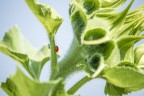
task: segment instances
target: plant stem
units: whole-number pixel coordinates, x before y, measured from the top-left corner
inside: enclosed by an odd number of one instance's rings
[[[57,55],[55,49],[55,45],[54,36],[50,34],[49,35],[50,44],[51,54],[51,69],[50,80],[55,79],[56,79],[56,78],[58,74],[58,68],[57,59]]]
[[[90,78],[88,78],[87,76],[83,78],[74,85],[68,90],[68,94],[73,94],[81,87],[90,80],[92,79]]]
[[[82,49],[81,44],[80,46],[77,40],[77,39],[74,38],[74,39],[70,48],[68,52],[67,53],[67,54],[61,62],[60,61],[59,68],[59,77],[62,77],[64,79],[71,74],[75,72],[80,70],[81,69],[77,67],[77,64],[83,59],[82,56]]]

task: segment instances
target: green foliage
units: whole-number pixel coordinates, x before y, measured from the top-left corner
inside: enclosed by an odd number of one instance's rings
[[[143,61],[144,63],[143,58],[144,52],[143,47],[144,49],[144,45],[140,45],[137,47],[136,48],[134,52],[135,56],[135,63],[138,65],[142,65],[143,67]]]
[[[140,86],[144,84],[144,79],[143,81],[144,77],[144,74],[140,72],[134,68],[129,66],[117,66],[119,67],[108,68],[104,70],[102,74],[103,74],[102,77],[106,78],[108,82],[109,82],[119,87],[126,88],[138,86],[140,85]]]
[[[47,46],[43,47],[39,50],[34,49],[23,36],[22,36],[17,27],[14,27],[7,32],[3,40],[0,41],[0,51],[16,60],[18,62],[28,71],[32,79],[30,79],[19,70],[17,71],[15,75],[7,79],[6,83],[2,83],[1,87],[3,88],[5,92],[11,96],[68,96],[67,93],[73,94],[82,86],[87,82],[95,78],[103,78],[107,83],[105,87],[105,94],[112,96],[121,96],[128,93],[140,90],[144,88],[144,75],[143,71],[144,67],[144,50],[143,52],[144,45],[135,46],[136,43],[144,38],[144,35],[141,34],[144,29],[144,17],[143,13],[144,7],[143,5],[135,10],[130,10],[131,7],[135,0],[131,0],[127,7],[121,11],[115,11],[119,8],[127,1],[125,0],[71,0],[71,4],[70,6],[69,13],[74,33],[74,39],[72,44],[67,54],[61,62],[57,62],[57,55],[55,51],[55,45],[54,36],[56,33],[63,20],[51,7],[45,4],[41,4],[36,0],[25,0],[28,5],[32,11],[44,26],[48,34],[49,39],[51,48],[49,50]],[[79,71],[86,71],[86,76],[69,89],[68,92],[64,91],[64,87],[63,80],[64,80],[73,73]],[[43,66],[50,59],[51,61],[51,72],[50,81],[45,83],[41,83],[38,79]]]
[[[104,77],[107,81],[107,83],[105,89],[105,93],[110,95],[111,96],[115,95],[118,96],[123,96],[121,95],[129,93],[133,91],[137,91],[143,89],[144,87],[144,83],[143,78],[144,80],[144,74],[137,69],[132,64],[131,66],[128,62],[124,62],[126,63],[122,64],[123,66],[120,66],[112,68],[105,69],[102,74],[103,74],[103,79]],[[125,67],[124,65],[125,64]]]
[[[40,81],[34,80],[33,80],[27,77],[23,72],[18,69],[15,75],[12,76],[7,79],[6,83],[2,83],[1,87],[2,87],[9,96],[69,96],[71,95],[67,95],[67,94],[64,90],[64,84],[62,79],[55,80],[42,83],[38,82]]]
[[[36,49],[32,47],[26,38],[24,38],[24,37],[21,33],[17,26],[14,27],[7,31],[3,39],[3,40],[0,41],[0,51],[9,56],[15,60],[19,63],[29,72],[31,76],[38,79],[41,71],[44,65],[50,58],[50,51],[47,46],[48,45],[44,45],[40,50],[36,50]]]
[[[55,11],[53,8],[48,5],[44,4],[41,4],[37,1],[39,0],[25,0],[28,5],[31,9],[32,11],[44,26],[49,34],[55,35],[57,31],[63,20],[62,19]]]
[[[122,96],[122,94],[127,94],[128,92],[123,88],[118,87],[112,84],[107,82],[105,88],[105,94],[109,94],[111,96]]]
[[[132,5],[134,2],[134,0],[131,0],[130,4],[123,10],[118,12],[114,10],[120,7],[124,4],[126,0],[117,0],[113,1],[109,0],[72,0],[72,3],[70,9],[70,15],[72,24],[76,38],[83,47],[87,56],[83,56],[87,59],[86,60],[85,64],[81,64],[85,67],[82,68],[84,69],[90,78],[99,77],[103,78],[108,82],[106,86],[105,93],[110,95],[113,96],[117,96],[142,89],[144,85],[143,80],[143,76],[142,69],[144,68],[143,63],[143,48],[144,47],[140,46],[135,49],[134,47],[135,43],[143,39],[143,35],[139,34],[143,31],[144,16],[143,15],[142,9],[143,11],[143,6],[134,10],[130,11],[129,10]],[[101,55],[105,59],[101,62]],[[96,57],[95,59],[95,54],[100,56]],[[134,78],[138,78],[137,80]]]

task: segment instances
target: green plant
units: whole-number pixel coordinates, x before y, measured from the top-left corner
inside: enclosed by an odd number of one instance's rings
[[[134,10],[130,11],[129,10],[135,0],[131,0],[130,4],[123,10],[118,12],[114,10],[122,6],[127,0],[71,0],[71,3],[69,11],[74,33],[74,37],[73,42],[66,56],[61,62],[57,62],[57,55],[55,49],[55,44],[54,37],[57,31],[63,20],[50,6],[44,4],[40,4],[37,0],[25,0],[28,5],[32,11],[44,26],[47,32],[50,43],[50,48],[48,48],[48,45],[45,45],[39,50],[34,49],[29,43],[22,35],[17,27],[13,27],[5,34],[4,39],[0,41],[0,51],[14,59],[22,65],[30,75],[30,78],[25,75],[19,68],[16,73],[16,74],[8,78],[6,82],[1,84],[1,88],[10,96],[69,96],[74,95],[77,90],[87,82],[95,78],[101,78],[106,80],[107,82],[105,89],[105,94],[109,94],[111,96],[118,96],[142,89],[144,88],[144,76],[143,71],[144,67],[143,62],[143,56],[144,52],[143,49],[144,45],[140,45],[135,48],[135,43],[143,39],[144,37],[141,33],[144,29],[143,23],[144,21],[143,11],[144,5]],[[73,73],[78,71],[85,71],[86,75],[83,79],[79,81],[67,91],[64,88],[64,83],[65,79]],[[51,71],[50,80],[44,83],[39,81],[40,74],[43,67],[49,59],[51,62]]]

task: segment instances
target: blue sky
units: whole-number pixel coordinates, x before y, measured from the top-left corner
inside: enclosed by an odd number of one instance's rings
[[[34,15],[33,15],[31,11],[25,3],[24,0],[1,0],[0,3],[0,40],[3,37],[5,32],[10,28],[15,25],[18,25],[24,35],[31,43],[34,47],[39,48],[44,44],[46,44],[50,41],[47,40],[47,36],[46,32],[44,28]],[[64,21],[59,29],[55,38],[56,40],[56,44],[59,46],[60,50],[59,52],[61,56],[62,59],[65,53],[66,54],[72,40],[73,36],[71,24],[69,18],[68,12],[69,4],[70,0],[38,0],[42,3],[46,3],[54,7],[54,8],[64,19]],[[105,81],[101,79],[93,80],[80,89],[77,93],[79,94],[80,92],[81,96],[104,96],[104,87]],[[16,66],[16,62],[10,58],[1,53],[0,54],[0,82],[4,82],[9,75],[15,72]],[[75,75],[75,74],[68,79],[67,80],[66,85],[67,83],[66,88],[68,88],[73,84],[79,79],[84,76],[84,73],[79,73],[79,75]],[[47,80],[49,75],[48,76],[49,67],[48,63],[44,68],[41,79],[43,80]],[[135,2],[132,8],[135,8],[143,4],[144,4],[144,0],[135,0]],[[143,96],[144,92],[144,90],[138,92],[127,95],[125,96]],[[0,91],[0,96],[7,96],[1,89]]]

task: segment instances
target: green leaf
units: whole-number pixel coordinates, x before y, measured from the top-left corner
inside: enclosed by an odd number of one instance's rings
[[[141,26],[142,25],[144,20],[143,17],[138,17],[140,18],[134,18],[136,19],[132,21],[132,22],[124,24],[120,30],[118,31],[121,31],[117,34],[118,36],[116,37],[120,37],[119,38],[124,36],[131,35],[139,34],[139,30]]]
[[[112,84],[107,82],[105,88],[105,94],[107,95],[108,94],[110,96],[122,96],[123,94],[127,94],[128,92],[123,88],[118,87]]]
[[[89,0],[83,1],[84,0],[75,1],[77,0],[72,0],[72,4],[70,8],[70,14],[73,27],[75,34],[75,35],[79,41],[81,38],[81,43],[83,44],[87,44],[91,45],[100,44],[106,42],[110,40],[110,38],[115,38],[116,35],[121,33],[120,29],[123,29],[120,27],[122,27],[125,22],[128,12],[134,1],[135,0],[132,0],[128,6],[127,5],[126,9],[121,12],[110,11],[110,12],[105,11],[109,9],[105,8],[107,9],[98,9],[100,8],[93,9],[96,11],[91,11],[94,13],[90,15],[87,14],[85,10],[88,8],[91,10],[94,8],[94,5],[97,1],[98,0],[92,0],[94,1]],[[122,5],[126,0],[113,1],[109,1],[101,0],[103,1],[99,1],[100,2],[103,4],[103,2],[107,3],[111,5]],[[84,7],[84,3],[86,2],[88,2],[90,3],[88,7]],[[98,5],[100,5],[99,2]],[[122,28],[124,29],[126,28]],[[129,25],[130,27],[130,24]]]
[[[110,39],[108,36],[108,29],[104,23],[105,22],[100,23],[96,23],[96,22],[100,22],[102,20],[98,18],[94,18],[94,19],[89,20],[86,27],[81,36],[81,42],[82,44],[91,45],[96,45],[104,43],[109,41]]]
[[[117,65],[120,66],[131,67],[137,70],[138,70],[137,66],[133,63],[129,61],[122,61]]]
[[[113,33],[114,35],[118,33],[120,28],[121,28],[124,23],[129,10],[130,10],[131,7],[134,1],[135,0],[131,0],[130,4],[126,7],[126,9],[121,12],[115,16],[115,17],[112,22],[112,26],[110,30],[112,30],[111,34],[113,37]]]
[[[132,63],[134,63],[134,44],[133,46],[129,48],[125,54],[124,61],[128,61]]]
[[[140,90],[144,88],[144,85],[141,85],[133,87],[126,88],[118,87],[108,82],[107,81],[105,88],[105,94],[109,94],[109,96],[123,96],[123,94],[126,94],[131,93],[131,92]]]
[[[140,45],[137,47],[136,48],[134,52],[135,56],[135,63],[138,65],[143,65],[144,59],[143,60],[144,56],[143,58],[144,54],[144,45]]]
[[[62,79],[52,80],[54,81],[44,82],[42,83],[38,81],[34,80],[31,79],[26,76],[23,72],[18,69],[15,75],[9,77],[6,82],[1,84],[1,88],[10,96],[70,96],[65,92],[64,88],[64,84]]]
[[[140,85],[132,87],[128,88],[125,88],[126,91],[130,93],[130,92],[135,91],[139,91],[143,89],[144,89],[144,85]]]
[[[112,67],[117,66],[120,61],[120,52],[118,47],[117,44],[114,44],[114,46],[113,51],[112,49],[110,55],[107,59],[106,57],[105,64],[106,64],[110,67]]]
[[[75,7],[73,6],[77,4],[77,8],[79,5],[79,8],[80,6],[84,13],[88,14],[87,15],[91,14],[96,11],[100,8],[99,0],[72,0],[72,5],[71,6]],[[70,12],[74,11],[75,10],[73,7],[74,10],[70,10]]]
[[[87,14],[89,14],[93,13],[93,12],[98,10],[100,7],[100,5],[99,0],[82,0],[83,2],[83,6],[85,9]]]
[[[142,9],[143,11],[144,5],[141,5],[139,8],[132,10],[129,11],[126,18],[126,22],[124,23],[128,23],[131,22],[136,19],[142,16],[143,12]]]
[[[118,67],[108,68],[107,68],[104,70],[102,75],[103,77],[104,78],[109,82],[114,85],[120,87],[125,88],[129,88],[139,86],[143,86],[144,84],[144,74],[142,73],[134,67],[126,66],[116,66]]]
[[[143,34],[142,36],[134,36],[130,35],[132,36],[128,36],[121,38],[118,40],[117,41],[118,46],[120,51],[122,61],[124,59],[126,54],[129,49],[130,51],[130,48],[134,46],[135,43],[144,38]],[[133,52],[133,48],[132,51],[129,52]],[[126,44],[126,42],[127,42],[127,43]]]
[[[98,45],[83,45],[83,46],[85,50],[85,54],[88,54],[86,55],[91,56],[96,53],[101,54],[103,55],[104,59],[108,59],[112,52],[115,48],[115,46],[116,46],[114,41],[112,40],[109,41]]]
[[[73,1],[71,6],[69,10],[70,12],[70,16],[72,24],[72,25],[74,32],[75,35],[78,41],[80,42],[80,38],[82,33],[83,33],[83,31],[85,28],[87,24],[87,18],[86,14],[81,6],[74,0],[71,1]]]
[[[96,53],[94,54],[88,58],[87,59],[85,62],[86,63],[79,64],[79,67],[82,67],[85,72],[86,72],[88,77],[93,78],[95,78],[102,72],[106,65],[105,65],[103,56],[101,55],[103,54]]]
[[[16,26],[12,28],[7,32],[6,33],[3,39],[3,40],[0,41],[0,51],[14,59],[22,65],[30,74],[32,76],[35,78],[39,78],[39,73],[40,75],[41,70],[44,65],[50,58],[50,50],[47,45],[44,46],[39,50],[34,49],[26,39],[27,38],[24,38],[17,26]]]
[[[139,35],[142,31],[142,26],[144,22],[144,18],[142,14],[144,14],[140,11],[143,10],[143,6],[139,7],[141,8],[136,9],[131,12],[132,11],[128,12],[128,13],[126,17],[125,21],[121,28],[120,27],[118,34],[117,32],[117,37],[119,37],[119,38],[124,36],[131,35]]]
[[[123,26],[124,22],[125,23],[128,12],[134,1],[135,0],[132,0],[128,6],[127,5],[126,9],[121,12],[109,11],[111,12],[107,11],[108,9],[99,10],[99,11],[94,14],[95,18],[100,18],[104,20],[100,22],[105,22],[103,23],[107,26],[109,26],[104,28],[109,28],[110,33],[109,34],[110,37],[115,38],[116,36],[117,35],[121,33],[120,29],[125,30],[125,28]],[[120,2],[124,0],[119,0],[119,1],[110,1],[112,2],[119,3],[117,2],[121,1]]]
[[[99,0],[100,2],[101,8],[108,8],[115,9],[122,6],[126,1],[127,0]]]
[[[57,31],[63,20],[55,11],[53,8],[48,5],[44,4],[41,4],[37,1],[39,0],[25,0],[28,5],[32,11],[44,26],[48,32],[50,34],[55,35]]]
[[[125,87],[127,88],[119,87],[114,85],[109,82],[107,82],[105,88],[105,94],[109,94],[111,96],[123,96],[121,95],[126,94],[131,93],[131,92],[140,90],[144,88],[144,84],[131,87]],[[126,66],[129,67],[127,66],[131,67],[129,66],[134,67],[136,68],[134,69],[139,69],[134,66],[135,65],[128,62],[121,62],[120,66]]]

